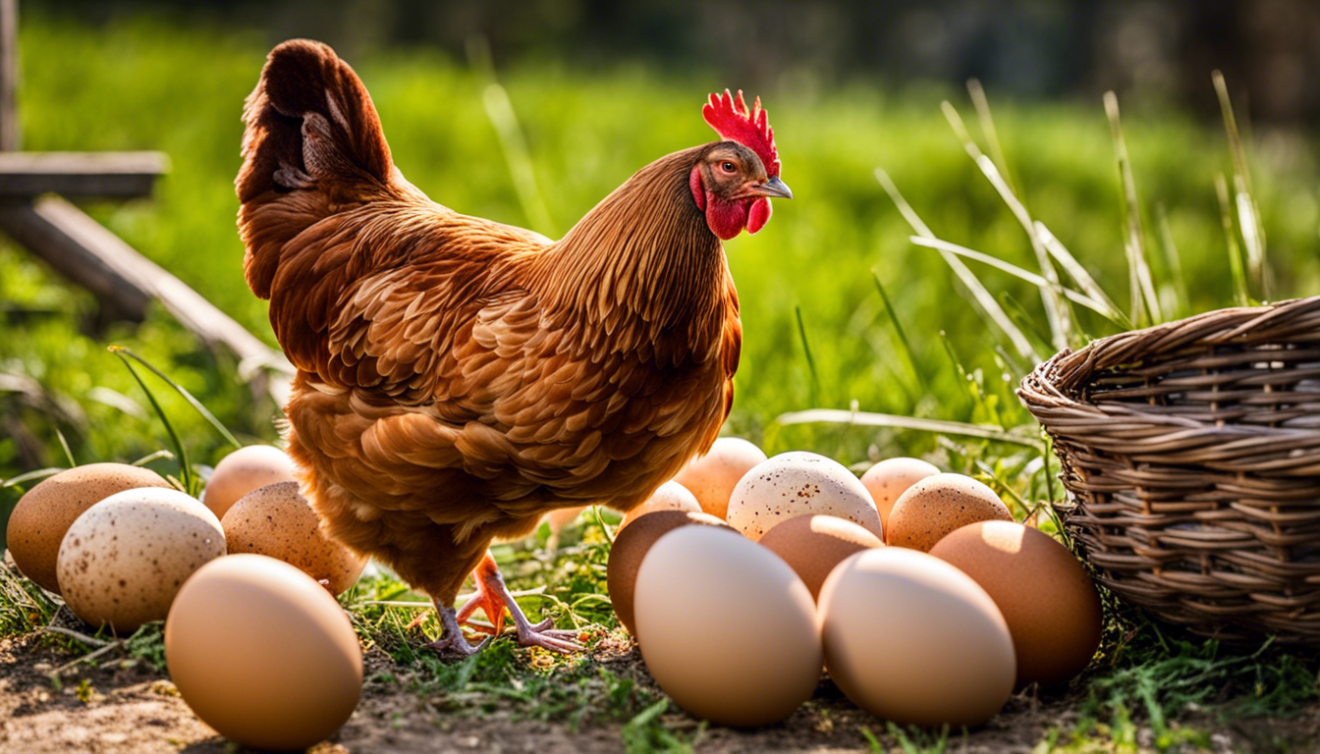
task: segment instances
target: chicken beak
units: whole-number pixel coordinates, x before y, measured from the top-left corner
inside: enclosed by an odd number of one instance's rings
[[[776,176],[763,183],[757,185],[751,186],[747,189],[748,193],[758,196],[788,199],[793,199],[793,194],[789,187]]]

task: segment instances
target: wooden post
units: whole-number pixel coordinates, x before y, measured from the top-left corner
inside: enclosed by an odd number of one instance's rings
[[[20,135],[17,113],[16,96],[19,78],[18,61],[18,0],[0,0],[0,151],[13,151],[19,149]]]

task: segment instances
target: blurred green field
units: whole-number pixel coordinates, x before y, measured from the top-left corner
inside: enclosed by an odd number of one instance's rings
[[[820,406],[1014,426],[1031,421],[1011,393],[1026,364],[1005,364],[995,351],[1003,336],[980,318],[938,253],[909,243],[910,230],[873,176],[881,165],[938,236],[1035,270],[1034,254],[1022,229],[964,152],[941,113],[941,100],[951,100],[981,139],[966,93],[937,87],[860,82],[829,92],[798,76],[760,93],[770,112],[793,201],[777,201],[774,219],[762,233],[726,244],[743,303],[745,349],[729,431],[763,443],[768,452],[807,447],[855,464],[871,454],[935,453],[943,440],[928,434],[818,425],[775,426],[781,413]],[[105,224],[273,344],[265,308],[243,284],[232,180],[240,164],[241,106],[257,78],[268,44],[260,34],[174,26],[147,18],[92,29],[41,15],[27,12],[21,29],[23,145],[30,150],[163,150],[174,163],[153,200],[89,208]],[[64,433],[75,461],[132,460],[168,446],[164,431],[131,375],[105,347],[114,342],[132,348],[189,389],[242,438],[274,439],[278,407],[254,398],[228,355],[209,352],[159,310],[141,327],[94,327],[96,304],[11,243],[0,243],[0,480],[43,466],[68,465],[55,431]],[[605,71],[570,70],[537,60],[498,71],[522,126],[551,223],[534,229],[558,236],[630,174],[656,157],[714,138],[697,112],[705,94],[740,82],[624,65]],[[529,226],[481,94],[487,80],[466,63],[417,48],[351,60],[373,95],[397,164],[413,183],[458,211]],[[1157,102],[1124,102],[1124,123],[1162,301],[1178,316],[1232,304],[1234,286],[1213,178],[1231,167],[1221,124],[1196,121]],[[1023,199],[1125,309],[1128,304],[1120,183],[1109,128],[1101,102],[1021,103],[997,101],[991,92],[996,124]],[[1273,271],[1272,299],[1316,293],[1320,283],[1315,134],[1250,133],[1249,153]],[[1045,328],[1037,289],[998,271],[970,262],[989,290],[1035,329]],[[162,390],[160,397],[197,461],[213,464],[225,451],[222,439],[178,399]],[[1179,297],[1160,244],[1155,206],[1165,207],[1190,296]],[[875,283],[881,280],[913,348],[917,375],[907,368]],[[1087,335],[1109,334],[1115,328],[1101,319],[1081,318]],[[964,379],[981,380],[985,400],[974,398]],[[0,491],[0,512],[22,488]],[[814,377],[804,352],[803,333],[814,361]]]

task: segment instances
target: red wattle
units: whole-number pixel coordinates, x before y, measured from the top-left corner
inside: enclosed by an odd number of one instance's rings
[[[712,192],[708,192],[706,196],[707,206],[706,215],[708,226],[713,233],[722,240],[729,240],[737,236],[747,224],[748,212],[746,202],[728,202],[718,198]]]
[[[754,201],[751,206],[746,226],[747,230],[749,234],[756,234],[767,223],[771,216],[772,212],[771,201],[767,198],[763,197]]]

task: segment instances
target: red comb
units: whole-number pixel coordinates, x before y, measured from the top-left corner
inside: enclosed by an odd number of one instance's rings
[[[749,112],[740,89],[734,98],[726,88],[722,96],[711,93],[709,103],[704,106],[702,111],[704,119],[723,139],[737,142],[753,150],[759,156],[770,178],[780,175],[780,164],[774,142],[773,129],[769,126],[767,113],[762,107],[758,96]]]

